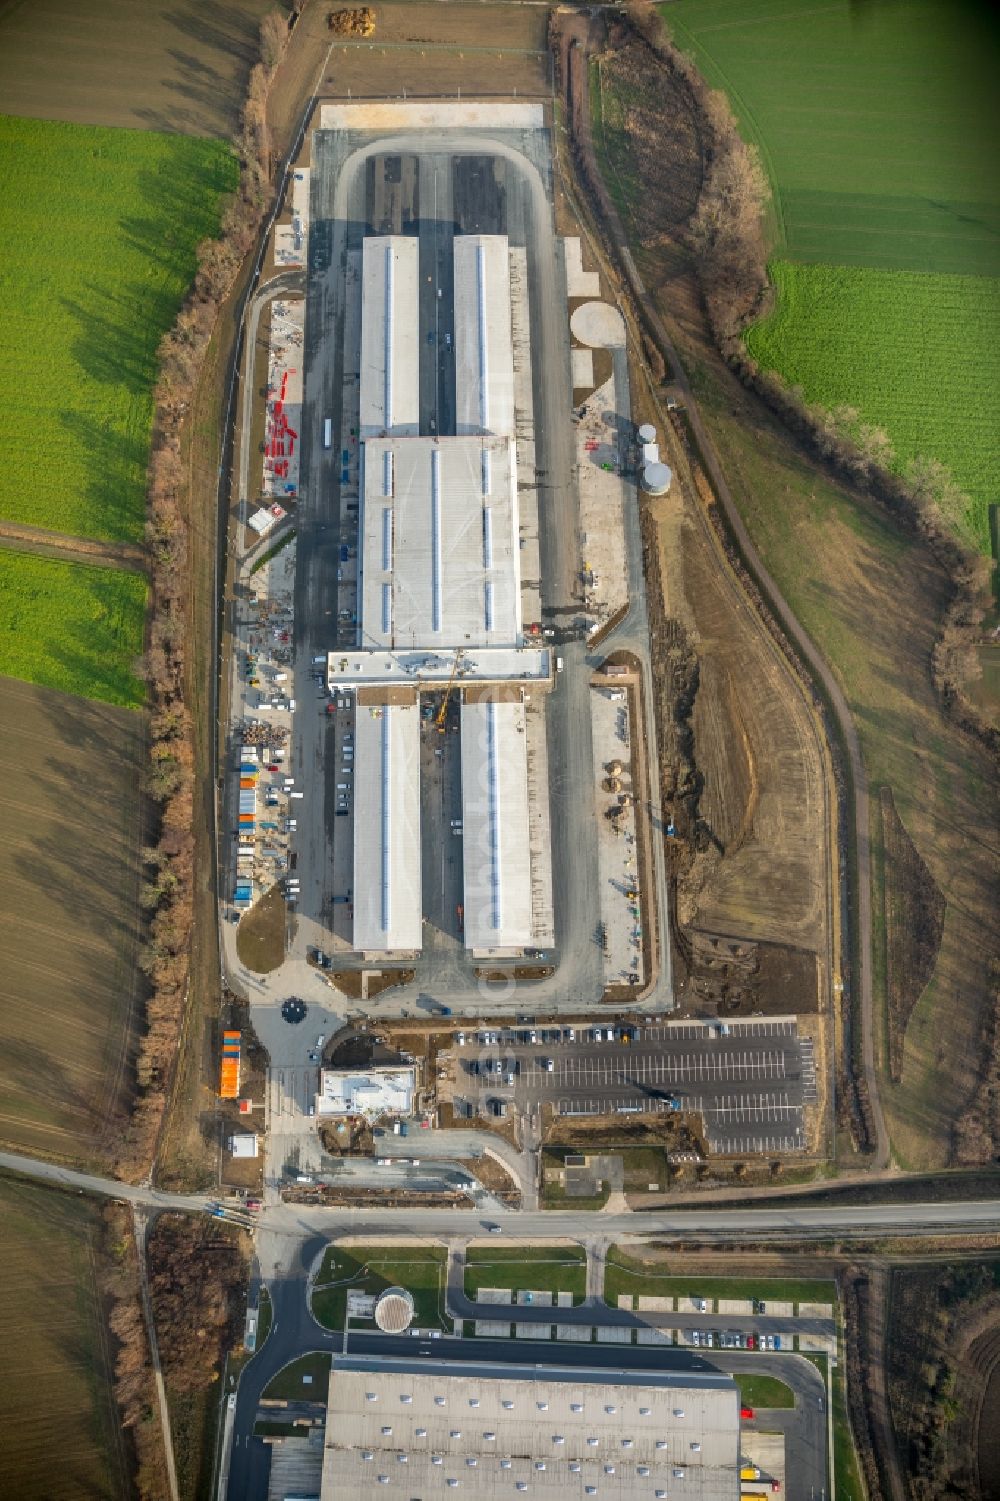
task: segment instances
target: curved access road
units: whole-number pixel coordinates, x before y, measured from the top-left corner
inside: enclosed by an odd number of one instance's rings
[[[793,613],[751,539],[732,494],[711,435],[705,423],[676,346],[633,260],[622,223],[605,189],[601,210],[617,259],[674,374],[674,383],[682,395],[690,424],[729,527],[745,561],[795,648],[824,692],[846,750],[852,782],[857,904],[857,980],[862,1042],[862,1069],[871,1109],[874,1144],[873,1166],[879,1171],[889,1165],[890,1143],[878,1092],[874,1045],[874,1006],[871,959],[872,937],[868,784],[857,731],[847,700],[832,670]],[[571,96],[569,114],[587,160],[597,169],[584,84],[583,105],[574,110]],[[590,26],[580,25],[574,32],[582,44],[568,53],[576,81],[587,78]]]

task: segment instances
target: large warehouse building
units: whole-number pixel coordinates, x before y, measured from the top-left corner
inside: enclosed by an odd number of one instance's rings
[[[355,838],[353,855],[354,945],[361,952],[418,951],[422,937],[419,751],[420,747],[419,707],[415,700],[410,704],[359,705],[356,720]]]
[[[513,447],[508,439],[456,438],[369,439],[364,448],[364,478],[362,619],[366,646],[398,650],[517,646],[521,636],[518,519]]]
[[[362,439],[375,435],[419,433],[419,331],[418,327],[419,243],[415,237],[368,237],[363,241],[362,286],[363,308],[361,338],[360,405],[360,430]]]
[[[354,948],[374,954],[421,948],[420,747],[419,692],[447,687],[465,696],[461,716],[465,942],[475,952],[517,951],[532,944],[528,771],[523,688],[548,683],[553,667],[549,650],[525,639],[522,620],[509,249],[504,236],[459,236],[454,240],[456,435],[419,434],[419,244],[416,236],[367,237],[363,246],[360,391],[361,471],[359,506],[359,645],[329,658],[330,686],[359,689],[354,868]],[[497,702],[485,701],[492,686]]]
[[[579,1501],[588,1495],[611,1501],[735,1501],[740,1493],[739,1454],[740,1403],[736,1383],[722,1372],[638,1370],[492,1362],[485,1350],[481,1361],[334,1356],[330,1378],[320,1501],[359,1501],[371,1497],[431,1498],[452,1495],[471,1498],[544,1497],[546,1501]]]
[[[462,800],[464,829],[463,862],[467,946],[478,952],[514,949],[532,944],[532,916],[525,709],[522,701],[499,701],[491,696],[464,702],[461,717]]]
[[[514,436],[514,383],[508,242],[505,236],[457,236],[454,242],[455,349],[456,359],[456,429],[459,434],[485,433]]]

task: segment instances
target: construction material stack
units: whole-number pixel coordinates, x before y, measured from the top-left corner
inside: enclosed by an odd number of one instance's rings
[[[241,1033],[236,1030],[228,1030],[223,1033],[223,1044],[220,1077],[220,1099],[235,1099],[239,1097],[241,1053]]]
[[[256,806],[259,775],[259,751],[255,745],[244,745],[241,750],[238,829],[237,870],[234,903],[238,910],[246,910],[252,905],[256,826]]]

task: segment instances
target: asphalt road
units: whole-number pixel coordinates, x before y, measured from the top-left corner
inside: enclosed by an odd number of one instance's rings
[[[743,1240],[765,1235],[788,1239],[820,1239],[889,1234],[896,1236],[935,1234],[1000,1233],[1000,1199],[918,1204],[783,1206],[779,1197],[761,1206],[702,1207],[644,1213],[594,1213],[590,1211],[506,1211],[495,1216],[510,1238],[529,1242],[565,1235],[584,1242],[597,1235],[605,1239],[638,1236]],[[407,1208],[400,1210],[320,1207],[282,1204],[266,1208],[260,1222],[269,1235],[280,1237],[289,1257],[299,1254],[294,1248],[319,1236],[327,1238],[352,1232],[437,1237],[476,1235],[476,1217],[466,1211]],[[217,1201],[212,1195],[178,1194],[79,1172],[59,1165],[5,1152],[0,1154],[0,1168],[73,1190],[109,1197],[155,1209],[204,1210]],[[286,1251],[281,1252],[276,1264],[283,1265]]]

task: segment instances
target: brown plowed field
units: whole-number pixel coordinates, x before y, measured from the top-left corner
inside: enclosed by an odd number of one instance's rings
[[[250,67],[257,58],[257,27],[271,0],[239,0],[239,4],[204,0],[96,0],[32,0],[0,7],[0,107],[5,113],[91,125],[122,126],[227,138],[233,131]]]
[[[377,6],[376,34],[371,42],[338,43],[333,52],[322,92],[325,97],[399,97],[458,96],[468,99],[514,95],[546,98],[550,91],[549,59],[546,49],[547,10],[542,6],[431,4],[408,3]]]
[[[4,1334],[0,1363],[0,1493],[11,1501],[124,1501],[132,1494],[128,1479],[129,1441],[121,1429],[111,1390],[110,1349],[99,1279],[106,1271],[103,1248],[106,1233],[95,1200],[9,1180],[0,1181],[0,1319]]]
[[[5,875],[0,897],[0,1140],[9,1148],[35,1155],[78,1161],[98,1159],[129,1079],[126,1060],[137,972],[139,852],[143,841],[138,790],[143,746],[143,721],[138,714],[0,677],[0,720],[4,725],[5,772],[0,797],[0,857]]]

